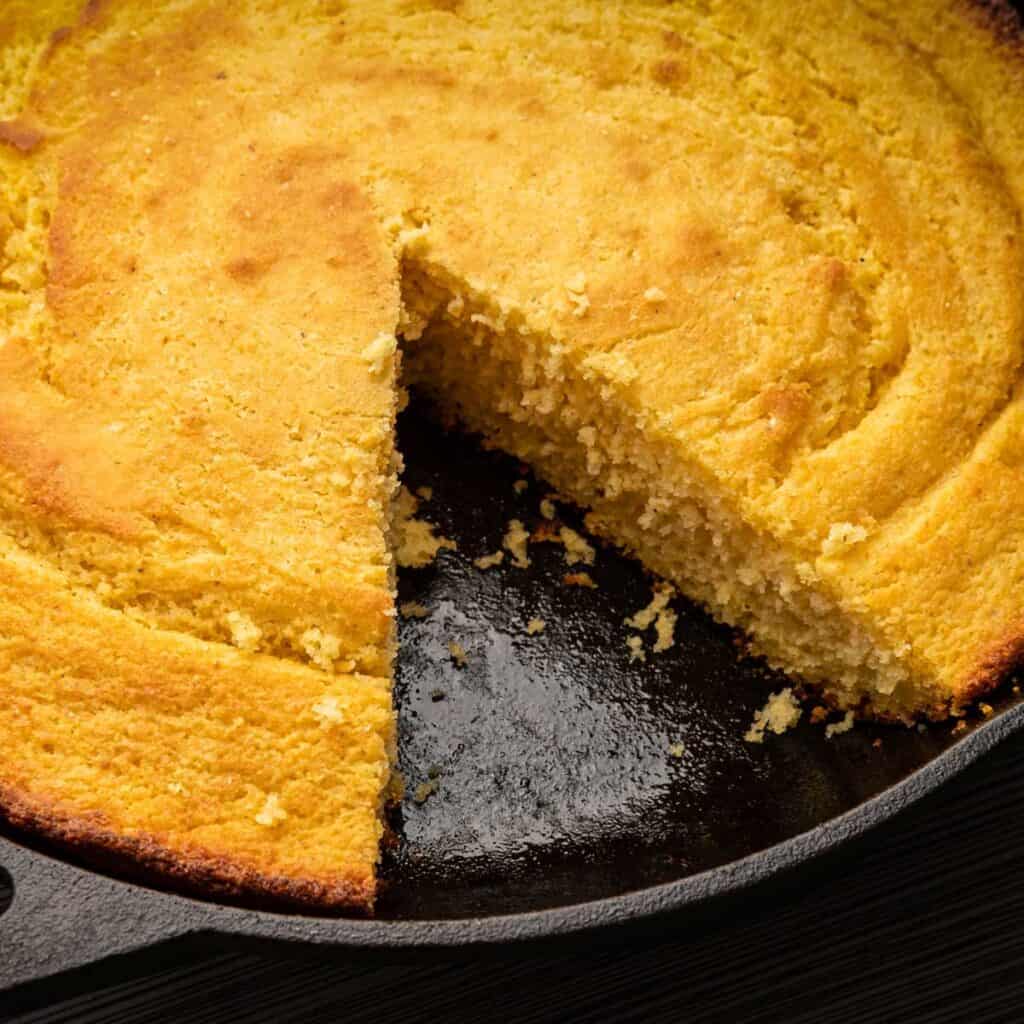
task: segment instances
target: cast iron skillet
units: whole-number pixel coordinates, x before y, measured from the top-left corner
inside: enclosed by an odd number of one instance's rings
[[[806,720],[795,730],[755,747],[742,739],[756,709],[787,681],[744,655],[736,637],[693,606],[678,600],[677,645],[661,654],[648,653],[646,663],[631,663],[624,619],[649,602],[651,582],[637,564],[603,547],[592,567],[568,566],[560,544],[534,543],[529,570],[503,566],[481,572],[471,560],[499,549],[510,518],[544,529],[539,503],[548,490],[505,455],[484,452],[473,439],[444,432],[416,407],[402,417],[401,440],[409,488],[433,488],[421,512],[459,545],[428,568],[401,574],[400,598],[429,608],[428,617],[403,619],[397,689],[400,708],[400,759],[408,790],[395,822],[398,839],[387,855],[377,920],[327,919],[219,905],[149,888],[69,863],[25,837],[0,838],[0,864],[13,880],[14,900],[0,922],[0,988],[168,939],[199,934],[230,940],[274,940],[356,950],[504,946],[693,911],[800,867],[907,807],[1022,725],[1024,713],[1007,685],[993,715],[956,734],[948,723],[923,730],[867,725],[831,738]],[[598,587],[567,586],[565,575],[585,567]],[[467,663],[458,668],[448,650],[452,641],[466,649]],[[575,512],[561,504],[559,519],[579,528]],[[544,632],[530,636],[524,628],[534,618],[545,620]]]

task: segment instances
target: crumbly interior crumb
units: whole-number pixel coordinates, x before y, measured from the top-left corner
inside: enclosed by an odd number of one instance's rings
[[[395,502],[393,536],[397,564],[404,568],[422,568],[432,563],[440,551],[446,549],[453,550],[457,547],[454,541],[436,534],[436,528],[427,521],[416,518],[419,503],[419,499],[403,486]]]
[[[629,651],[630,662],[646,662],[646,653],[644,649],[642,637],[635,635],[630,635],[626,641],[626,645]]]
[[[744,737],[745,741],[751,743],[763,743],[766,732],[771,732],[780,735],[797,724],[802,714],[802,709],[791,688],[785,688],[778,693],[771,695],[764,707],[755,712],[753,722]]]
[[[644,632],[653,626],[655,633],[655,641],[652,647],[652,653],[662,653],[675,645],[675,630],[678,617],[676,612],[668,606],[675,593],[674,588],[663,582],[655,584],[651,602],[632,616],[627,617],[624,621],[627,626]],[[636,638],[642,646],[642,639],[638,637]]]
[[[448,645],[449,654],[457,668],[464,668],[468,661],[467,653],[465,649],[459,642],[451,641]]]
[[[840,721],[828,724],[825,728],[825,737],[828,738],[851,731],[855,724],[855,717],[853,709],[846,711],[845,715]]]
[[[578,532],[567,526],[562,525],[559,530],[559,537],[565,549],[565,559],[568,564],[582,563],[586,565],[593,565],[596,553],[594,547],[581,536]]]
[[[530,635],[535,635],[544,631],[546,627],[546,623],[544,619],[538,618],[532,618],[526,626],[526,633]]]
[[[511,556],[513,565],[518,568],[527,568],[531,564],[528,554],[528,542],[530,538],[530,534],[521,521],[513,518],[508,524],[508,528],[503,540],[503,545]]]
[[[624,621],[627,626],[640,630],[647,630],[666,607],[674,594],[673,588],[667,584],[659,583],[654,586],[652,599],[649,604],[637,612],[633,616],[627,617]]]
[[[505,555],[505,551],[499,550],[488,555],[478,557],[472,562],[479,570],[486,570],[498,566],[504,561]]]

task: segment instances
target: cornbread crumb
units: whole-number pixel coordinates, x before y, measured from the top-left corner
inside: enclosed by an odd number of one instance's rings
[[[458,668],[464,668],[468,660],[466,651],[462,645],[457,642],[453,641],[448,644],[449,652],[453,661]]]
[[[674,632],[678,617],[675,611],[669,608],[660,610],[655,621],[656,640],[652,649],[654,653],[660,653],[671,648],[675,642]]]
[[[755,712],[753,722],[744,737],[745,741],[751,743],[763,743],[766,730],[780,735],[797,724],[802,714],[802,710],[791,689],[787,687],[776,694],[771,695],[763,708]]]
[[[642,638],[636,635],[630,635],[626,641],[626,645],[629,650],[631,663],[635,661],[646,662],[646,654],[644,650]]]
[[[968,727],[967,722],[963,719],[959,719],[954,726],[952,730],[952,734],[958,735],[967,731]]]
[[[644,631],[654,626],[656,637],[652,650],[653,653],[660,653],[671,648],[675,642],[674,634],[678,616],[668,605],[675,593],[674,588],[667,584],[660,582],[654,585],[652,600],[646,607],[624,620],[626,626]],[[636,641],[642,645],[642,640],[637,636]]]
[[[675,743],[670,745],[668,749],[670,756],[677,759],[682,757],[685,752],[685,747],[683,743]]]
[[[432,563],[441,549],[456,550],[455,542],[447,538],[436,536],[434,525],[414,517],[420,501],[403,485],[395,502],[394,517],[394,544],[397,563],[400,567],[413,568],[422,568]]]
[[[535,635],[543,632],[546,627],[546,623],[545,620],[538,618],[532,618],[526,626],[526,633],[530,635]]]
[[[433,488],[429,486],[420,486],[415,493],[422,501],[430,501],[433,496]]]
[[[438,783],[433,780],[420,783],[416,788],[414,792],[413,799],[416,804],[424,804],[428,798],[438,790]]]
[[[380,334],[364,349],[362,354],[373,373],[380,374],[386,369],[394,366],[395,357],[397,349],[397,338],[392,334]]]
[[[674,590],[670,585],[660,582],[654,585],[652,599],[650,603],[632,616],[625,619],[625,625],[638,630],[646,630],[654,623],[659,614],[665,609],[674,594]]]
[[[556,524],[552,521],[543,518],[535,527],[530,536],[531,543],[562,543]]]
[[[250,617],[244,613],[237,611],[231,611],[225,617],[231,635],[232,643],[241,650],[254,652],[259,649],[262,636],[262,631]]]
[[[520,520],[514,519],[509,522],[507,531],[503,540],[503,547],[512,555],[513,564],[518,568],[527,568],[531,564],[529,559],[527,546],[529,538],[529,533]]]
[[[566,574],[563,578],[563,583],[568,586],[576,586],[591,589],[597,589],[597,584],[588,572],[578,572]]]
[[[338,696],[326,695],[313,704],[312,709],[313,714],[321,720],[323,724],[339,723],[345,720]]]
[[[556,513],[556,509],[554,503],[548,498],[543,498],[540,503],[540,513],[545,519],[550,520],[555,519]]]
[[[565,548],[565,559],[568,564],[573,564],[581,562],[587,565],[593,565],[595,558],[595,549],[579,533],[567,526],[562,526],[559,531],[559,536]]]
[[[984,717],[990,717],[994,712],[993,706],[985,702],[979,703],[979,709]]]
[[[513,490],[518,494],[522,494],[528,487],[528,481],[524,479],[518,479],[513,485]]]
[[[816,725],[821,724],[827,720],[828,714],[828,709],[822,705],[817,705],[811,712],[809,717],[810,723]]]
[[[305,631],[301,638],[301,645],[311,662],[325,671],[333,671],[335,664],[341,653],[341,644],[339,638],[318,628],[314,627]]]
[[[277,794],[269,794],[262,808],[255,817],[256,823],[265,827],[272,827],[285,820],[289,816],[281,805]]]
[[[630,384],[638,378],[639,371],[634,362],[620,351],[591,353],[582,362],[585,374],[588,378],[594,374],[614,382],[624,385]],[[592,450],[591,458],[597,457],[598,436],[595,428],[587,426],[579,429],[578,438]]]
[[[425,618],[429,613],[429,609],[421,603],[413,601],[403,602],[399,607],[399,611],[401,616],[406,619],[413,618]]]
[[[573,307],[572,312],[575,317],[584,317],[590,308],[590,301],[586,294],[587,281],[586,275],[581,271],[565,282],[566,293]]]
[[[847,710],[843,718],[838,722],[828,724],[825,729],[825,737],[830,738],[833,736],[848,732],[853,729],[855,722],[854,714],[853,710]]]
[[[868,532],[865,527],[847,522],[839,522],[831,525],[828,535],[822,544],[822,555],[829,556],[837,554],[859,543],[867,538]]]
[[[494,553],[476,558],[473,563],[478,569],[485,570],[499,565],[504,561],[505,555],[505,551],[499,550]]]

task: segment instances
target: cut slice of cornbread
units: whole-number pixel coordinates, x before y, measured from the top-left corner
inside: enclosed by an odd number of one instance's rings
[[[0,719],[16,738],[0,801],[19,822],[140,856],[169,873],[310,903],[368,900],[392,725],[386,709],[394,614],[387,526],[394,485],[395,333],[402,332],[409,379],[589,509],[592,526],[747,635],[772,662],[823,688],[837,705],[885,716],[944,715],[1001,679],[1024,655],[1024,384],[1024,74],[1017,23],[999,6],[962,0],[648,3],[641,0],[365,0],[344,4],[175,0],[156,8],[123,0],[84,5],[11,3],[0,17],[0,542],[0,681],[15,698]],[[264,729],[258,756],[237,753],[256,722]],[[100,784],[92,754],[114,744]],[[172,774],[169,801],[153,796]]]
[[[394,729],[388,680],[346,673],[333,676],[285,660],[242,652],[167,630],[155,630],[68,588],[64,577],[2,539],[0,543],[0,665],[4,686],[0,714],[5,745],[0,801],[9,820],[107,862],[129,858],[146,872],[208,893],[259,896],[279,903],[370,908],[375,893],[374,872],[381,832],[378,815],[390,775],[389,757]]]
[[[381,809],[394,733],[389,697],[394,625],[387,509],[396,486],[392,431],[396,405],[397,263],[341,143],[280,128],[270,90],[209,97],[223,80],[213,54],[169,33],[161,47],[103,33],[100,10],[93,20],[55,37],[36,71],[33,96],[14,124],[31,125],[27,143],[0,147],[7,214],[0,345],[0,731],[5,737],[4,802],[15,821],[44,826],[84,847],[108,844],[172,871],[180,881],[259,893],[287,902],[368,906],[372,901]],[[122,13],[141,24],[151,21],[142,6]]]

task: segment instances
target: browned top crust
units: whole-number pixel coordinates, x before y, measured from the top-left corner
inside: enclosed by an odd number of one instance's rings
[[[45,134],[21,119],[14,119],[5,121],[0,121],[0,144],[12,146],[22,153],[30,153],[45,140]]]
[[[963,7],[970,16],[975,19],[999,42],[1018,50],[1024,45],[1024,15],[1008,0],[961,0]]]

